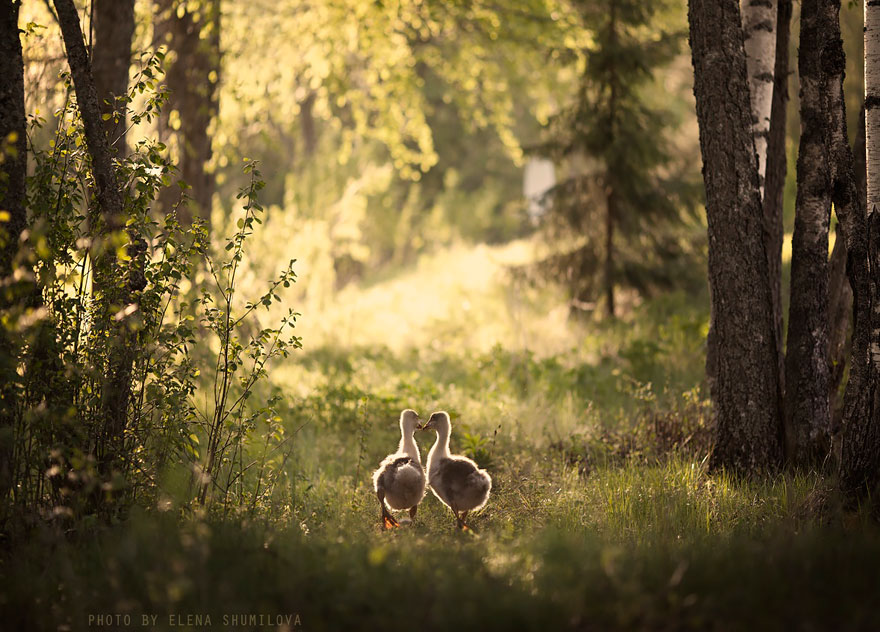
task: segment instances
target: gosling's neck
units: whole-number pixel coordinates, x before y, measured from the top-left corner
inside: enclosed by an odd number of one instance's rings
[[[437,438],[429,454],[429,460],[448,458],[449,456],[449,445],[450,431],[449,427],[442,427],[437,429]]]
[[[403,453],[414,459],[419,463],[421,463],[419,450],[414,438],[414,431],[412,430],[407,431],[402,430],[401,440],[399,445],[398,452]]]

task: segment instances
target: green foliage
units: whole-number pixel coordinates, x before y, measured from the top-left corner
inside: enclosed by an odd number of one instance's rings
[[[304,4],[256,2],[231,3],[224,15],[224,61],[220,116],[215,144],[220,197],[231,198],[231,182],[240,156],[261,155],[269,183],[264,200],[280,215],[295,216],[298,231],[312,227],[322,234],[306,240],[330,285],[340,288],[376,266],[414,261],[418,255],[459,240],[497,242],[529,231],[521,199],[521,144],[537,130],[536,111],[555,99],[556,73],[546,71],[544,52],[569,35],[572,23],[568,4],[544,0],[522,2],[516,7],[405,1],[384,5],[353,1]],[[267,50],[282,63],[265,64]],[[259,32],[261,45],[254,47],[253,34]]]
[[[424,629],[564,629],[568,627],[710,629],[771,626],[873,626],[871,567],[880,550],[868,510],[852,514],[839,505],[828,481],[815,474],[746,481],[706,473],[708,411],[699,387],[706,312],[682,294],[649,301],[619,322],[578,324],[579,346],[551,355],[500,344],[485,350],[427,344],[397,351],[376,344],[366,347],[320,346],[297,353],[297,362],[278,368],[253,385],[253,399],[285,393],[272,404],[278,414],[243,440],[244,465],[267,454],[241,476],[238,455],[221,467],[214,511],[191,511],[190,466],[203,463],[207,434],[197,425],[190,445],[200,456],[181,450],[169,455],[187,467],[169,468],[158,483],[159,501],[135,507],[117,526],[101,527],[80,521],[68,537],[59,537],[52,522],[41,522],[26,543],[4,554],[1,575],[9,589],[0,601],[0,615],[11,625],[88,629],[89,613],[158,614],[157,628],[171,627],[169,615],[186,612],[210,614],[215,627],[226,613],[299,613],[304,629],[385,628],[392,619],[418,620]],[[369,476],[373,467],[397,442],[399,409],[413,406],[424,414],[442,407],[453,415],[452,451],[469,454],[492,473],[493,491],[487,508],[470,519],[478,538],[457,532],[450,513],[429,493],[414,523],[390,533],[380,531]],[[207,335],[194,331],[185,337],[195,348]],[[218,305],[229,284],[221,278],[214,305]],[[418,434],[423,454],[433,437]],[[234,265],[235,244],[225,260]],[[234,483],[222,491],[230,472]],[[183,398],[192,407],[201,398]]]
[[[669,67],[680,51],[682,36],[668,26],[669,14],[679,3],[610,0],[601,3],[575,2],[583,26],[592,36],[589,45],[566,49],[566,56],[576,66],[579,80],[575,93],[546,126],[546,141],[535,150],[552,157],[574,175],[564,179],[549,192],[550,210],[546,225],[552,240],[561,241],[540,268],[544,275],[565,282],[575,300],[587,303],[618,285],[631,288],[643,295],[674,287],[694,287],[699,281],[691,271],[700,251],[691,244],[696,231],[687,229],[686,219],[694,220],[700,191],[694,170],[677,152],[671,136],[678,125],[666,93],[651,95],[651,87]]]
[[[15,449],[11,466],[17,486],[11,503],[22,516],[81,516],[105,507],[115,514],[133,504],[173,507],[173,502],[252,509],[274,487],[290,440],[276,412],[277,394],[256,407],[249,399],[257,383],[266,379],[268,364],[300,346],[299,338],[290,334],[298,315],[290,309],[277,327],[260,326],[255,315],[281,300],[279,293],[296,279],[291,260],[260,297],[241,305],[235,277],[246,245],[263,211],[256,194],[264,186],[254,162],[244,166],[251,183],[242,189],[243,215],[222,256],[212,253],[204,227],[198,223],[184,232],[177,223],[176,208],[160,221],[151,216],[150,207],[174,168],[163,158],[163,145],[142,139],[116,167],[128,219],[123,232],[107,232],[94,208],[91,166],[76,105],[70,97],[56,113],[55,132],[47,149],[30,142],[35,167],[28,181],[28,205],[33,225],[17,256],[18,274],[35,288],[3,321],[15,341],[13,362],[18,369],[14,426]],[[130,333],[132,377],[125,420],[121,420],[124,460],[110,473],[99,466],[109,444],[103,406],[115,387],[106,377],[119,350],[112,342],[105,321],[121,322]],[[118,285],[128,284],[136,259],[146,282],[127,305],[108,304],[93,282],[95,261],[112,248],[110,277]],[[124,108],[139,94],[147,96],[142,109],[131,114],[133,119],[153,118],[166,96],[153,90],[149,80],[135,80],[130,97],[119,101]],[[176,498],[162,483],[184,472],[190,483],[177,486]],[[161,61],[155,56],[146,58],[140,77],[150,77]],[[32,140],[47,122],[34,116],[30,126]],[[206,270],[211,282],[193,285],[199,270]],[[201,405],[210,391],[213,406]]]

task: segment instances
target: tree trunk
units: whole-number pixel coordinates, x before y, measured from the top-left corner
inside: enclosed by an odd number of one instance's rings
[[[710,384],[716,422],[716,441],[710,463],[712,469],[726,468],[743,475],[776,469],[782,457],[780,415],[778,404],[778,366],[774,341],[772,301],[764,243],[763,216],[751,123],[751,111],[738,0],[689,0],[690,40],[695,77],[695,93],[706,191],[709,246],[709,277],[712,312],[712,343],[715,347],[714,374]]]
[[[21,235],[27,224],[25,201],[27,161],[22,48],[19,35],[18,21],[20,2],[11,0],[0,0],[0,78],[0,147],[0,207],[10,216],[0,224],[0,316],[18,301],[12,279]],[[14,345],[8,328],[0,322],[0,511],[4,517],[13,483],[12,457],[14,444],[14,430],[19,398],[19,379]]]
[[[125,156],[126,113],[128,102],[128,89],[132,39],[135,27],[134,12],[134,0],[94,0],[94,43],[92,49],[92,66],[94,79],[102,114],[117,114],[103,122],[110,146],[115,148],[119,157]]]
[[[792,0],[778,0],[777,8],[774,82],[767,152],[767,163],[763,204],[765,240],[772,300],[779,371],[779,398],[781,407],[785,386],[783,342],[783,325],[781,295],[781,256],[783,237],[783,196],[787,170],[786,142],[787,138],[786,117],[788,104],[789,54],[790,27],[792,11]]]
[[[852,353],[849,343],[853,297],[846,270],[847,253],[845,237],[839,223],[835,230],[836,238],[829,261],[829,403],[831,414],[831,436],[836,437],[839,431],[843,409],[843,399],[840,393],[840,387],[848,357]],[[859,120],[859,127],[853,146],[854,173],[856,189],[860,204],[864,207],[866,203],[865,132],[865,111],[862,107]]]
[[[606,208],[604,280],[606,299],[606,308],[608,317],[612,320],[615,316],[614,275],[614,230],[618,212],[617,207],[615,172],[614,165],[608,165],[606,188],[607,186]],[[613,144],[616,138],[617,98],[617,75],[613,63],[608,68],[610,90],[609,99],[609,143]],[[608,25],[609,47],[613,50],[617,45],[617,4],[615,0],[611,0],[609,4],[609,20]]]
[[[773,100],[776,41],[777,0],[742,0],[742,19],[752,118],[752,130],[757,158],[760,189],[763,197],[771,118],[771,109]]]
[[[116,260],[114,249],[106,246],[109,234],[123,230],[126,220],[121,189],[116,177],[110,148],[104,128],[89,59],[80,28],[79,17],[73,0],[54,0],[63,36],[79,109],[91,158],[99,213],[90,212],[90,229],[93,239],[103,242],[93,249],[94,289],[100,308],[95,327],[106,331],[109,338],[108,364],[101,394],[101,436],[97,438],[95,449],[99,467],[106,478],[113,466],[119,464],[122,454],[130,393],[132,364],[136,348],[136,338],[121,310],[133,303],[135,291],[144,288],[143,272],[136,267],[143,260],[137,251],[132,252],[132,264],[125,275]],[[129,233],[132,249],[141,250],[143,246],[137,234]]]
[[[173,55],[166,60],[166,83],[170,93],[170,101],[160,116],[160,126],[163,136],[171,133],[169,122],[172,111],[176,111],[181,125],[176,132],[181,179],[191,187],[190,196],[195,209],[195,215],[209,222],[215,185],[214,176],[206,167],[212,156],[211,138],[208,133],[209,127],[217,112],[218,104],[217,90],[220,68],[220,0],[201,0],[196,14],[190,11],[190,3],[183,3],[179,0],[156,0],[157,30],[156,40],[161,44],[166,44]],[[160,195],[161,206],[167,210],[174,205],[174,188],[169,188],[164,196]],[[189,208],[180,207],[179,218],[184,225],[192,222],[193,214]]]
[[[785,361],[786,388],[785,413],[786,454],[790,463],[806,466],[815,464],[827,454],[830,427],[828,359],[828,236],[831,208],[830,175],[825,143],[824,84],[820,57],[822,32],[819,28],[819,0],[803,0],[801,12],[801,30],[798,60],[800,78],[801,134],[797,166],[797,192],[795,222],[792,246],[791,281],[787,347]]]
[[[616,210],[616,199],[614,190],[612,188],[607,195],[606,204],[606,237],[604,271],[604,279],[606,299],[606,307],[608,317],[613,319],[615,315],[613,256],[614,225]]]
[[[880,315],[878,240],[880,236],[880,79],[880,5],[874,1],[866,2],[864,35],[865,53],[866,173],[867,208],[861,205],[851,160],[845,160],[849,148],[846,135],[846,120],[843,96],[843,77],[845,62],[839,28],[839,0],[822,0],[830,27],[835,29],[823,58],[823,66],[829,79],[829,98],[830,142],[837,154],[832,154],[832,172],[836,175],[833,188],[835,206],[845,238],[848,256],[847,269],[853,294],[853,331],[849,378],[845,392],[839,476],[842,491],[852,497],[872,494],[880,481],[880,390],[876,384],[880,368]]]

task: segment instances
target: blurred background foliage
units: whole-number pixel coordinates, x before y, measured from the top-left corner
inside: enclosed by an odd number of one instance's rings
[[[190,31],[203,41],[219,35],[215,60],[203,79],[216,87],[218,108],[209,125],[210,148],[205,167],[215,186],[208,211],[200,211],[221,232],[229,215],[241,158],[259,158],[267,185],[261,196],[275,236],[281,231],[288,237],[260,248],[265,262],[296,256],[301,262],[302,293],[324,296],[378,268],[413,262],[422,253],[455,243],[497,243],[532,233],[521,192],[525,148],[536,147],[547,139],[544,131],[578,95],[588,60],[603,50],[601,2],[590,18],[578,4],[553,0],[531,0],[510,6],[479,2],[221,2],[216,25],[209,1],[137,1],[134,50],[166,50],[165,69],[176,67],[178,42],[168,32],[166,12],[190,18]],[[663,129],[663,145],[696,175],[696,135],[676,132],[690,106],[689,66],[680,46],[683,12],[673,3],[624,28],[635,38],[675,37],[669,52],[644,69],[638,93],[673,115]],[[24,39],[29,112],[53,113],[64,98],[57,76],[65,61],[49,6],[36,2],[23,6],[23,22],[41,25]],[[129,138],[158,135],[168,147],[172,161],[179,165],[186,122],[169,74],[170,103],[159,122],[136,124]],[[595,157],[579,151],[576,161],[558,165],[561,170],[579,169]],[[600,191],[588,194],[579,205],[585,207],[605,205]],[[89,3],[82,3],[83,24],[88,28]],[[646,142],[653,141],[659,130],[647,130]],[[158,76],[151,85],[166,85]]]

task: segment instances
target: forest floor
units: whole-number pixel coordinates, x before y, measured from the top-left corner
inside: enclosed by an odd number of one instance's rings
[[[702,380],[708,300],[676,294],[629,306],[615,323],[587,316],[573,321],[558,293],[513,283],[504,267],[529,260],[528,241],[501,246],[455,247],[422,259],[413,269],[344,288],[318,315],[303,306],[299,330],[305,347],[271,371],[272,387],[287,397],[282,421],[293,442],[284,480],[264,506],[234,510],[224,519],[194,515],[177,506],[171,480],[160,510],[137,508],[118,525],[88,527],[62,541],[41,528],[0,567],[0,627],[8,629],[204,629],[207,615],[213,629],[277,629],[280,624],[303,630],[374,630],[402,626],[425,630],[684,630],[880,630],[880,536],[866,509],[844,510],[833,491],[833,480],[815,473],[746,481],[706,473],[710,419]],[[489,505],[469,521],[476,533],[458,532],[451,514],[429,492],[414,522],[388,532],[380,530],[378,504],[369,483],[372,469],[398,442],[397,415],[409,406],[426,416],[439,408],[451,412],[453,450],[474,457],[494,478]],[[416,436],[425,456],[434,433]],[[242,615],[264,616],[240,626]]]

